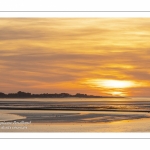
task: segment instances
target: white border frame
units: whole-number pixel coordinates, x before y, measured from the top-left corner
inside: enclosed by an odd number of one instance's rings
[[[102,12],[92,12],[88,11],[84,12],[85,11],[79,12],[52,12],[48,11],[38,12],[22,12],[24,11],[18,12],[10,12],[12,11],[6,12],[7,11],[3,12],[0,12],[0,18],[111,18],[113,17],[120,18],[124,17],[129,18],[149,18],[150,16],[150,12],[122,12],[124,11],[116,12],[112,12],[108,11]],[[148,133],[65,133],[39,133],[27,133],[13,132],[11,133],[0,133],[0,139],[18,139],[16,138],[22,139],[26,139],[31,138],[35,139],[40,138],[40,139],[44,138],[53,139],[150,139],[150,134]]]

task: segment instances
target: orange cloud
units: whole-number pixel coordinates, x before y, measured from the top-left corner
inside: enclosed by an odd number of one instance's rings
[[[78,18],[74,19],[56,18],[23,19],[19,18],[2,19],[1,17],[0,22],[0,75],[1,73],[0,80],[2,88],[2,92],[8,92],[22,90],[36,93],[36,92],[40,93],[45,91],[50,92],[64,92],[73,93],[82,92],[92,94],[103,95],[111,93],[125,94],[131,96],[140,96],[149,95],[149,87],[150,71],[149,67],[150,59],[150,46],[149,42],[150,30],[150,18]],[[94,79],[105,80],[113,80],[115,85],[119,81],[132,81],[132,83],[140,83],[140,86],[133,86],[119,90],[105,89],[102,87],[93,87],[84,83],[85,79],[96,80]]]

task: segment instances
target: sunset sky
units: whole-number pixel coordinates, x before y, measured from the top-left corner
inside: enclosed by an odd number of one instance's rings
[[[43,18],[39,19],[31,18],[12,18],[2,19],[1,17],[0,22],[0,92],[8,93],[21,91],[35,93],[61,93],[66,92],[71,94],[82,93],[98,95],[110,95],[133,96],[150,96],[150,18],[71,18]]]

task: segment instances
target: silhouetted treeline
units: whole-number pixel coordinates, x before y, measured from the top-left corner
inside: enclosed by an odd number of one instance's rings
[[[100,98],[103,96],[97,96],[84,94],[78,93],[74,95],[72,95],[67,93],[63,93],[57,94],[58,93],[51,94],[47,93],[39,94],[33,94],[20,91],[16,93],[9,93],[7,94],[0,92],[0,98],[60,98],[73,97],[88,98]]]
[[[121,96],[115,96],[117,97],[111,96],[100,96],[90,95],[78,93],[74,95],[73,95],[66,93],[58,93],[60,94],[56,93],[52,94],[47,93],[39,94],[26,93],[26,92],[19,91],[16,93],[9,93],[7,94],[0,92],[0,98],[65,98],[69,97],[67,98],[71,97],[86,98],[117,98]]]

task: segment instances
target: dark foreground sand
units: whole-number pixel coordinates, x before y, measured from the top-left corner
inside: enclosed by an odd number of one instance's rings
[[[21,110],[0,110],[0,132],[150,132],[150,115],[149,113],[137,112],[139,113],[133,112],[102,112],[80,111],[49,111],[27,110],[29,111]]]

